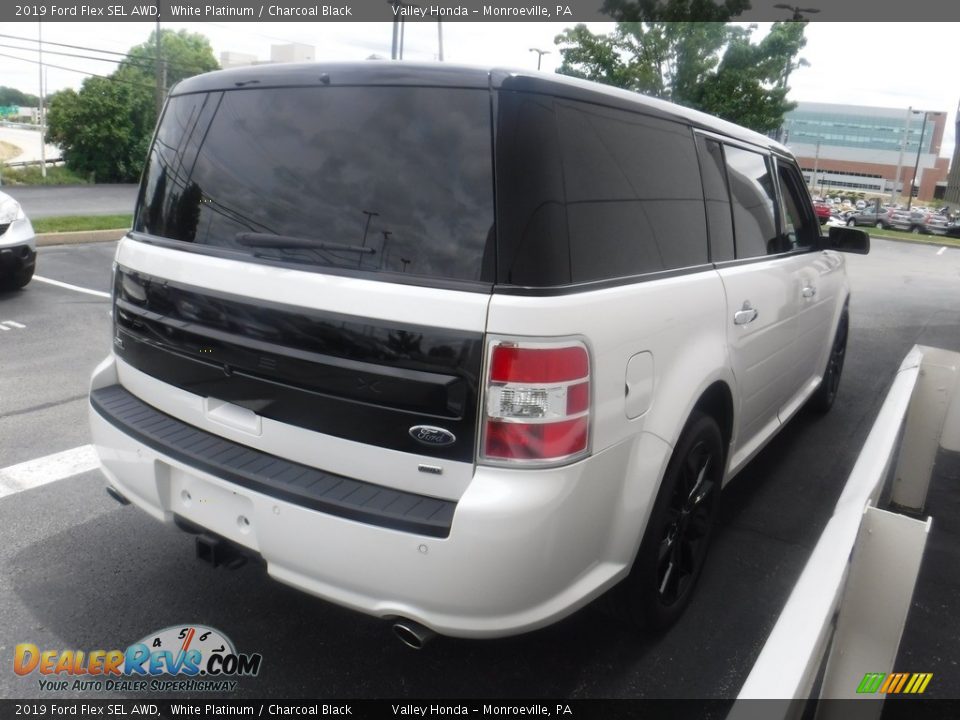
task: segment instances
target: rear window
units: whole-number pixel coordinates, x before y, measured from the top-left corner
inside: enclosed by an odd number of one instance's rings
[[[484,90],[402,87],[313,87],[305,88],[249,89],[172,97],[168,104],[142,182],[134,230],[150,235],[242,253],[246,258],[331,269],[395,273],[465,281],[492,281],[494,261],[494,223],[489,91]]]

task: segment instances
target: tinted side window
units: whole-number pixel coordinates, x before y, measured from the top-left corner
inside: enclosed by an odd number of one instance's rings
[[[812,206],[801,177],[795,168],[790,165],[778,160],[777,164],[784,207],[784,225],[783,232],[793,247],[813,247],[816,243],[819,233],[819,225],[812,211]]]
[[[765,155],[727,144],[725,150],[736,237],[736,258],[749,258],[782,252],[776,229],[775,210],[776,192]]]
[[[501,283],[525,286],[543,287],[570,283],[571,278],[563,181],[553,99],[547,96],[501,91],[498,95],[496,158],[498,268],[497,280]]]
[[[557,100],[557,117],[566,194],[572,278],[576,283],[700,265],[709,262],[702,190],[695,148],[690,128],[639,114],[582,103]]]
[[[735,257],[733,228],[730,198],[722,146],[720,142],[699,135],[697,139],[704,193],[704,201],[706,210],[711,252],[711,260],[715,262],[730,260]]]

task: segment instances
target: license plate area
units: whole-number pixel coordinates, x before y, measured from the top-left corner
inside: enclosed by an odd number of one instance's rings
[[[221,536],[253,550],[259,552],[253,504],[252,500],[240,492],[225,488],[203,478],[178,468],[170,467],[169,474],[170,478],[168,504],[169,509],[176,514]]]

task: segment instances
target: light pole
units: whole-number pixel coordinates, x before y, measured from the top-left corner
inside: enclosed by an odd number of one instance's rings
[[[779,9],[791,10],[793,14],[790,20],[793,21],[804,21],[803,13],[812,14],[818,13],[821,11],[816,8],[803,8],[796,6],[792,6],[788,4],[777,4],[772,7]]]
[[[821,146],[821,140],[817,140],[816,148],[815,159],[813,171],[812,188],[815,189],[819,162],[819,158]]]
[[[538,57],[537,70],[540,71],[541,67],[541,63],[543,55],[550,54],[551,51],[547,50],[542,50],[538,48],[529,48],[529,51],[538,53]]]
[[[391,59],[396,60],[398,55],[399,25],[402,17],[399,13],[402,6],[402,0],[387,0],[387,4],[391,6],[394,13],[392,35],[392,42]]]
[[[917,182],[917,192],[918,196],[920,184],[917,179],[917,176],[924,137],[925,129],[927,122],[928,115],[939,115],[939,112],[933,112],[923,111],[923,122],[921,127],[921,131],[913,175],[911,179],[911,189],[908,200],[907,210],[912,209],[913,191],[913,183]]]

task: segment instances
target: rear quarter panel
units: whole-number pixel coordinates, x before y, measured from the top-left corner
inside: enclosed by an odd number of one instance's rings
[[[611,553],[626,561],[631,561],[672,448],[701,393],[718,379],[733,387],[724,332],[724,288],[715,270],[711,270],[586,292],[546,297],[494,294],[490,304],[487,331],[492,336],[543,337],[575,337],[584,341],[590,350],[592,375],[592,413],[591,442],[593,455],[617,446],[616,454],[623,459],[606,477],[593,477],[589,481],[616,488],[611,495],[619,500],[610,510],[611,542],[617,546]],[[642,351],[652,354],[652,390],[646,411],[631,420],[626,413],[626,373],[629,360]],[[649,461],[651,441],[666,449],[653,467]]]

